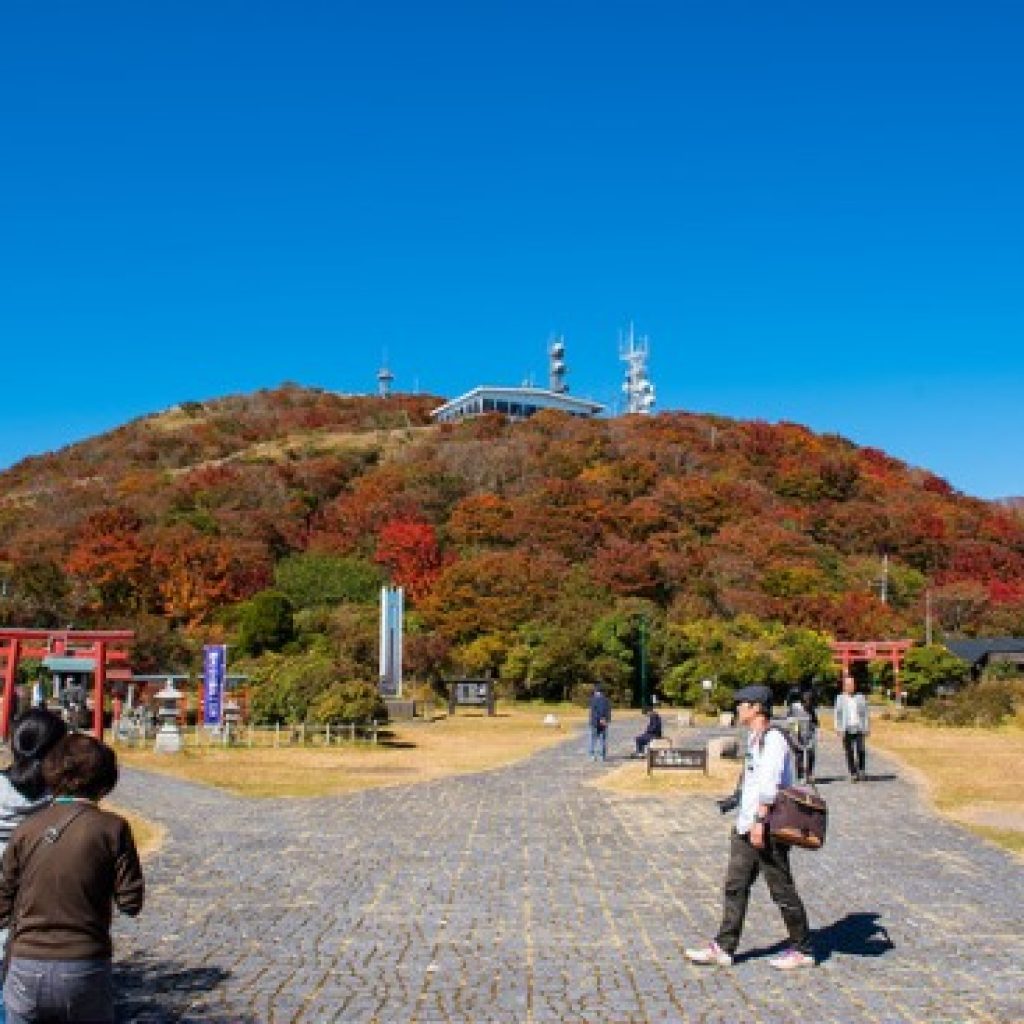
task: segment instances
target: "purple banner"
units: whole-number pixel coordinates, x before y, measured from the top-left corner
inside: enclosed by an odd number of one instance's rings
[[[203,721],[206,726],[220,726],[222,722],[226,673],[226,645],[208,645],[203,648]]]

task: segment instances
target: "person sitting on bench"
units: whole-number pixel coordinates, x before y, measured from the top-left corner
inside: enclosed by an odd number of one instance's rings
[[[662,738],[662,720],[656,709],[652,707],[644,711],[649,715],[645,731],[635,738],[636,748],[636,757],[643,757],[651,740]]]

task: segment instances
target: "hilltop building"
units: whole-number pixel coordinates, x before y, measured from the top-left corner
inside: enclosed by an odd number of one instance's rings
[[[554,409],[582,417],[595,417],[605,409],[602,405],[587,399],[576,398],[564,393],[531,386],[510,387],[496,386],[477,386],[460,396],[451,400],[433,411],[430,415],[438,422],[450,422],[490,413],[503,414],[514,420],[525,420],[543,409]]]
[[[549,388],[541,388],[526,384],[517,387],[497,386],[478,386],[437,408],[430,414],[436,422],[452,422],[490,413],[496,413],[514,420],[525,420],[544,409],[554,409],[575,416],[587,418],[595,417],[604,411],[604,406],[589,399],[576,398],[570,395],[565,380],[568,371],[565,361],[565,344],[559,337],[549,348]]]

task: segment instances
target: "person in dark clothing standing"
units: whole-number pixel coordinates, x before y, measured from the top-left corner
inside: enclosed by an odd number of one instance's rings
[[[44,758],[42,775],[55,800],[51,807],[34,815],[16,829],[3,855],[0,883],[0,924],[10,925],[9,966],[3,994],[9,1024],[77,1023],[112,1024],[115,1018],[112,972],[111,918],[113,905],[131,917],[141,912],[145,885],[130,825],[117,815],[100,809],[96,802],[115,787],[118,773],[113,750],[87,734],[70,734]]]
[[[606,761],[607,753],[607,731],[611,718],[611,703],[599,684],[594,689],[590,703],[590,739],[589,752],[591,759],[596,761],[599,755],[602,761]]]
[[[804,906],[795,886],[789,863],[789,848],[773,839],[766,827],[768,813],[780,789],[792,785],[794,778],[793,758],[789,743],[781,731],[770,728],[772,696],[769,687],[755,685],[742,688],[735,694],[739,723],[749,730],[747,748],[739,796],[737,819],[731,837],[720,928],[715,938],[704,947],[685,949],[685,956],[694,963],[727,967],[732,965],[744,924],[751,889],[759,874],[763,872],[772,898],[780,910],[789,935],[789,948],[769,962],[773,967],[785,971],[813,965],[808,920]]]
[[[654,739],[661,739],[663,733],[662,718],[654,707],[647,709],[648,719],[644,732],[635,738],[637,758],[643,756],[649,743]]]

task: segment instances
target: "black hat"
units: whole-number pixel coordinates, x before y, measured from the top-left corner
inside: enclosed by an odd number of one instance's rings
[[[770,709],[772,705],[772,693],[769,687],[762,685],[750,685],[741,688],[734,693],[734,703],[746,702],[753,704],[758,704]]]

